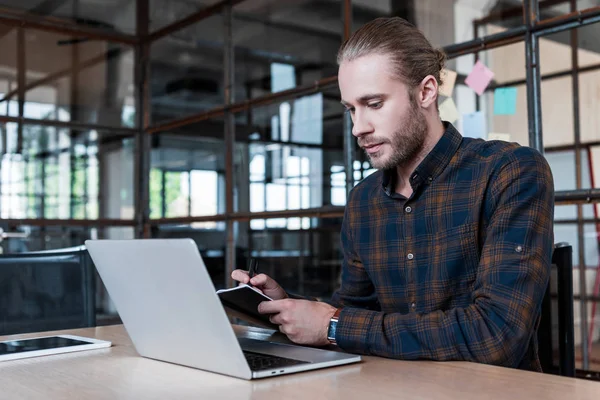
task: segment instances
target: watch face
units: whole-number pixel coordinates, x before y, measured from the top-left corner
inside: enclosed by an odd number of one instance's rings
[[[337,324],[338,321],[336,320],[331,320],[329,324],[328,335],[328,339],[331,340],[335,340]]]

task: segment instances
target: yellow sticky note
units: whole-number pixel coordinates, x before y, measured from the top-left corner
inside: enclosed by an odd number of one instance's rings
[[[488,140],[498,140],[503,141],[510,142],[510,134],[504,133],[489,133],[488,136]]]
[[[440,94],[447,97],[451,97],[453,92],[457,76],[457,72],[451,70],[443,69],[441,72],[441,78],[443,83],[439,90]]]
[[[452,123],[456,122],[460,116],[453,99],[450,97],[445,100],[439,105],[439,110],[440,118],[445,121]]]

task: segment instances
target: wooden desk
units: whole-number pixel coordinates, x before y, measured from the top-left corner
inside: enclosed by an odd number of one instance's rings
[[[135,351],[122,325],[59,332],[113,341],[113,348],[5,362],[0,362],[0,399],[188,399],[258,399],[265,400],[312,399],[359,399],[372,400],[395,399],[465,399],[551,400],[600,399],[600,383],[463,362],[442,363],[422,361],[400,361],[374,357],[364,357],[364,361],[357,364],[252,381],[247,381],[139,357]],[[279,334],[270,337],[271,331],[251,328],[236,327],[237,335],[263,339],[281,339]],[[0,340],[36,336],[29,334],[0,337]]]

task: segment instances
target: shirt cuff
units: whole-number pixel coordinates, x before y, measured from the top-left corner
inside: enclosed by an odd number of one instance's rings
[[[369,332],[375,332],[371,328],[378,313],[374,311],[354,308],[343,308],[339,316],[335,337],[337,345],[342,349],[351,352],[366,354],[370,351],[370,344]]]

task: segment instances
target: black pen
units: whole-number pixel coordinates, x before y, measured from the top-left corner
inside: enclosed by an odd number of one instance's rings
[[[257,265],[258,263],[256,259],[255,258],[251,258],[250,260],[250,264],[248,272],[249,276],[250,280],[251,279],[256,275],[257,271]],[[249,281],[247,285],[252,286],[252,285]]]

